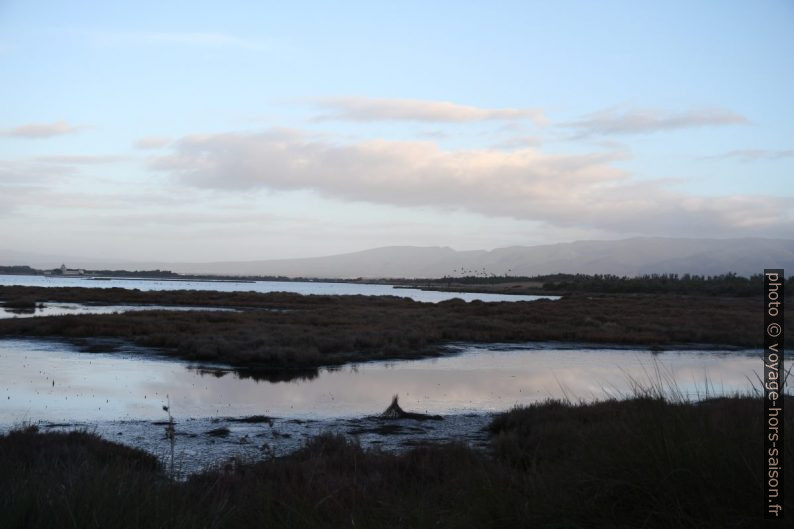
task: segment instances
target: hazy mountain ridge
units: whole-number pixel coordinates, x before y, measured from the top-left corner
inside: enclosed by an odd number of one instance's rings
[[[28,264],[41,267],[54,267],[64,260],[69,266],[86,268],[167,269],[177,272],[243,275],[280,275],[292,277],[352,278],[415,277],[439,277],[447,275],[488,274],[532,275],[554,273],[605,273],[630,276],[651,273],[684,273],[712,275],[730,272],[746,275],[762,272],[764,268],[782,268],[794,273],[794,239],[765,239],[759,238],[727,239],[634,238],[614,241],[586,241],[534,246],[515,246],[491,250],[457,251],[447,247],[392,246],[324,257],[236,262],[182,263],[128,262],[118,259],[92,260],[28,254],[16,252],[0,252],[0,264]]]

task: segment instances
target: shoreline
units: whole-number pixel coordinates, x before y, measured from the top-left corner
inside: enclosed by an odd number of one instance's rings
[[[376,449],[394,453],[404,452],[417,445],[462,442],[477,448],[485,448],[487,441],[486,428],[500,412],[482,411],[446,414],[435,420],[397,419],[385,419],[375,415],[359,415],[325,418],[262,416],[216,416],[175,418],[175,459],[182,462],[180,473],[182,477],[202,472],[233,457],[254,462],[273,457],[289,456],[314,438],[329,433],[356,440],[364,449]],[[156,457],[165,466],[170,460],[170,442],[164,434],[164,428],[168,423],[165,413],[162,420],[126,419],[95,421],[26,421],[24,427],[36,427],[40,432],[53,433],[90,432],[106,440],[144,451]],[[12,424],[0,425],[0,436],[20,427]]]

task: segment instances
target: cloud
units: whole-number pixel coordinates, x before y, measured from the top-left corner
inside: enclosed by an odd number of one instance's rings
[[[72,165],[88,165],[114,163],[127,160],[128,158],[123,156],[111,155],[52,155],[48,156],[42,156],[35,158],[36,161],[46,163]]]
[[[784,158],[794,157],[794,149],[778,150],[752,149],[741,149],[739,150],[733,150],[722,154],[704,157],[700,158],[705,160],[724,159],[736,159],[743,162],[748,162],[766,160],[772,160]]]
[[[728,236],[792,232],[794,225],[790,199],[759,196],[698,197],[667,189],[667,182],[638,182],[613,164],[627,155],[612,151],[570,155],[550,155],[531,148],[508,151],[494,149],[446,150],[431,142],[387,141],[379,140],[345,144],[322,140],[293,132],[275,131],[256,134],[233,133],[189,136],[176,141],[170,154],[154,159],[152,168],[170,173],[179,182],[194,187],[243,192],[258,190],[310,190],[335,199],[412,207],[422,206],[469,211],[488,216],[540,221],[556,227],[605,230],[621,234]]]
[[[231,212],[217,212],[203,211],[199,212],[173,209],[166,211],[148,211],[144,213],[136,212],[131,213],[123,212],[118,212],[98,218],[103,224],[109,224],[128,225],[133,224],[139,226],[152,225],[156,227],[165,225],[176,226],[181,226],[191,230],[195,229],[195,225],[221,226],[226,225],[242,225],[246,224],[260,227],[277,222],[282,223],[295,221],[292,219],[262,212],[249,212],[242,210]]]
[[[49,123],[36,123],[23,125],[13,128],[0,131],[0,135],[9,137],[35,139],[46,138],[74,133],[86,128],[83,126],[73,126],[64,121]]]
[[[361,97],[331,97],[314,100],[315,105],[327,112],[316,119],[321,120],[340,120],[366,122],[375,121],[407,121],[459,123],[468,122],[529,119],[539,124],[545,123],[545,117],[540,109],[513,108],[493,109],[462,105],[450,102],[409,99],[384,99]]]
[[[536,147],[541,145],[542,141],[540,138],[532,136],[516,136],[501,141],[494,145],[495,147],[503,149],[514,149],[528,147]]]
[[[157,149],[165,147],[171,143],[171,138],[152,136],[138,139],[134,144],[134,147],[140,149]]]
[[[441,130],[435,129],[437,130],[427,130],[421,131],[417,133],[417,137],[422,138],[432,139],[439,140],[449,138],[450,136],[446,131]]]
[[[43,200],[44,195],[60,182],[66,181],[77,173],[73,167],[54,166],[29,160],[0,160],[0,218],[8,217],[17,212],[21,206]]]
[[[711,126],[741,125],[749,123],[748,119],[728,110],[717,108],[700,108],[679,112],[673,112],[656,109],[627,109],[611,108],[585,116],[579,120],[562,125],[575,129],[578,137],[583,137],[595,135],[622,135],[655,133],[660,131]]]
[[[58,180],[64,176],[76,173],[75,167],[56,167],[52,165],[28,160],[0,160],[0,184],[20,185],[51,183]]]

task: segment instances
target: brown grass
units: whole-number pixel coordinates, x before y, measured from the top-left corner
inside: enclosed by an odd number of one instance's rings
[[[297,369],[364,360],[409,358],[441,354],[443,345],[452,342],[496,342],[555,341],[624,344],[659,347],[687,343],[750,347],[762,347],[762,298],[627,295],[566,297],[558,301],[483,303],[452,300],[436,304],[422,303],[396,297],[354,296],[306,296],[285,293],[153,292],[95,289],[45,289],[49,300],[90,301],[229,306],[244,306],[251,310],[240,312],[201,312],[147,311],[105,315],[80,315],[0,320],[0,336],[60,337],[69,339],[116,338],[159,349],[169,355],[191,360],[222,362],[239,367],[279,369]],[[787,317],[786,343],[791,347],[794,312]],[[27,292],[41,300],[44,292]],[[7,293],[0,287],[0,298]]]

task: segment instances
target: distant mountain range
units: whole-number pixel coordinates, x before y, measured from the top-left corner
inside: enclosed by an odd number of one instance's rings
[[[685,273],[709,275],[733,272],[743,275],[761,273],[764,268],[785,268],[787,275],[794,274],[794,239],[764,239],[760,238],[724,239],[633,238],[616,241],[583,241],[548,245],[507,247],[491,250],[457,251],[447,247],[392,246],[324,257],[236,262],[182,263],[89,260],[72,257],[35,255],[0,251],[0,265],[28,264],[35,267],[52,268],[64,262],[71,267],[98,269],[160,269],[178,272],[238,275],[276,275],[292,277],[353,278],[396,278],[433,277],[484,274],[533,275],[555,273],[604,273],[633,276],[649,273]]]

